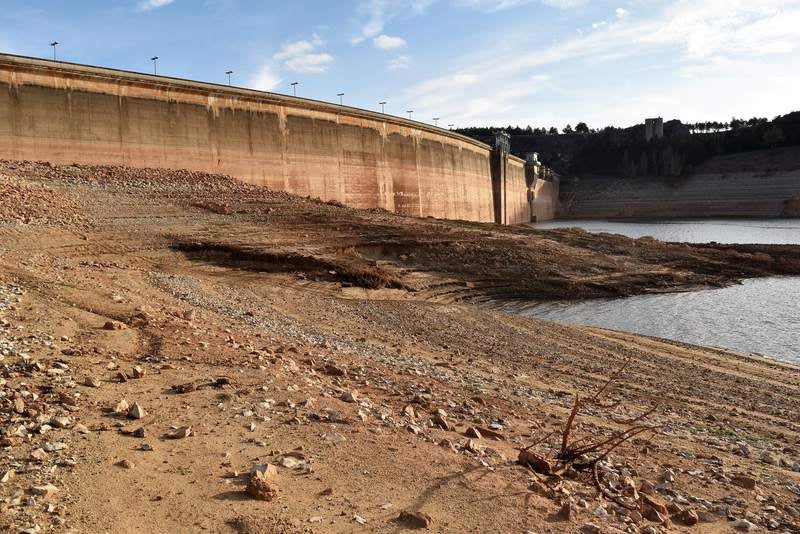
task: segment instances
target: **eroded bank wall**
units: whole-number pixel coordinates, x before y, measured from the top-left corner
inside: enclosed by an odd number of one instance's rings
[[[226,174],[273,189],[337,201],[359,208],[379,207],[410,215],[493,222],[494,215],[488,146],[438,128],[362,110],[291,97],[100,68],[0,55],[0,158],[45,161],[56,163],[115,164],[139,167],[181,168]]]

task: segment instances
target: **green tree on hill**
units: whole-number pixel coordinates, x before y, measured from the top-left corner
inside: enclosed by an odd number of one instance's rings
[[[585,122],[580,122],[576,125],[575,130],[575,132],[578,133],[582,134],[586,134],[590,133],[590,130],[588,126]]]

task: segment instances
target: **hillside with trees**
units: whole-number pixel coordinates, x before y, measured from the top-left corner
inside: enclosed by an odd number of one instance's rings
[[[642,176],[671,177],[687,175],[704,162],[714,156],[790,146],[800,145],[800,112],[794,112],[769,120],[765,118],[735,119],[725,122],[704,122],[684,124],[677,120],[664,122],[664,137],[647,141],[645,137],[645,126],[641,124],[628,128],[606,127],[602,129],[592,129],[584,122],[565,126],[560,132],[556,127],[538,128],[513,126],[501,127],[478,127],[458,129],[459,133],[484,141],[490,141],[495,131],[506,131],[511,137],[511,152],[521,157],[530,152],[538,152],[542,162],[564,176],[610,176],[633,177]]]

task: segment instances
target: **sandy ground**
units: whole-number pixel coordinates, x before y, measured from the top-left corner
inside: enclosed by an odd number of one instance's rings
[[[706,248],[562,231],[547,232],[394,216],[382,211],[358,211],[266,191],[199,173],[51,166],[7,162],[0,165],[0,446],[0,528],[10,532],[399,532],[416,528],[406,511],[431,532],[663,532],[800,531],[800,374],[797,367],[720,351],[598,329],[554,324],[495,312],[481,304],[491,299],[602,296],[726,284],[738,277],[800,272],[797,248]],[[591,469],[565,469],[551,475],[517,462],[520,449],[526,446],[553,465],[573,402],[596,392],[619,369],[624,369],[601,398],[609,407],[587,406],[575,419],[570,440],[600,441],[631,426],[620,421],[658,407],[642,422],[654,428],[627,441]],[[246,492],[252,468],[271,464],[259,500]]]

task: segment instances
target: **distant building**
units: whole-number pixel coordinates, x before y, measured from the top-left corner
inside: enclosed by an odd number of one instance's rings
[[[653,139],[660,139],[664,137],[664,123],[663,118],[660,117],[656,118],[650,118],[645,120],[645,140],[649,141]]]

